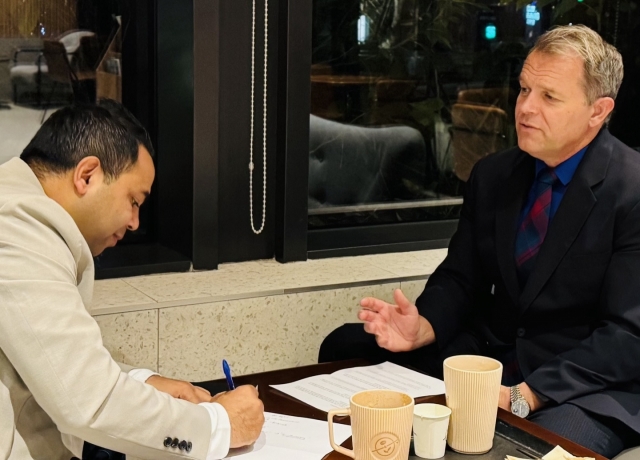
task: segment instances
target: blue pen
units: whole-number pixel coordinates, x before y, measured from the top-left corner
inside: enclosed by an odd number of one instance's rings
[[[232,379],[229,365],[226,360],[223,359],[222,365],[224,374],[225,374],[226,379],[229,390],[233,390],[235,389],[235,385]]]

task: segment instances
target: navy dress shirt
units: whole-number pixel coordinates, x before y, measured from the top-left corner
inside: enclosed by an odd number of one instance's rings
[[[552,196],[549,214],[549,222],[551,222],[556,213],[559,206],[565,193],[569,183],[573,177],[588,147],[588,145],[575,154],[555,167],[554,170],[559,180],[552,186]],[[532,207],[535,200],[535,187],[541,171],[548,166],[542,161],[536,158],[536,177],[529,192],[527,201],[520,215],[519,223],[522,223],[525,217]]]

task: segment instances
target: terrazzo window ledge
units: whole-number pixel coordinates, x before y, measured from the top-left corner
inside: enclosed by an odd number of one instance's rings
[[[219,269],[212,271],[165,274],[96,281],[91,311],[94,316],[162,309],[235,300],[357,287],[363,286],[426,280],[446,256],[446,249],[315,260],[297,263],[281,264],[273,260],[254,261],[221,265]]]

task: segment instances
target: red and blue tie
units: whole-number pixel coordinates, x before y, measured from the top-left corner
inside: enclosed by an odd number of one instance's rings
[[[546,168],[538,174],[534,187],[534,202],[519,226],[516,237],[515,257],[518,275],[521,286],[525,285],[532,270],[540,248],[547,233],[550,217],[550,210],[552,194],[552,187],[557,178],[553,170]],[[497,357],[503,364],[502,385],[511,386],[521,383],[523,379],[518,360],[515,345],[508,350],[500,352]]]
[[[552,194],[552,187],[557,178],[553,169],[546,168],[540,172],[536,180],[535,189],[535,198],[533,204],[521,223],[516,236],[515,255],[517,269],[520,280],[523,286],[525,284],[533,268],[538,253],[547,233],[550,217],[550,210]]]

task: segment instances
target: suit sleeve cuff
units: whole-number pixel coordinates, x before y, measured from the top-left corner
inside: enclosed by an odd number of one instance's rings
[[[227,456],[230,448],[230,444],[231,430],[229,417],[223,406],[217,403],[201,403],[200,405],[208,410],[211,420],[211,438],[206,460],[217,460],[222,459]]]
[[[543,404],[547,404],[553,402],[560,404],[561,403],[553,398],[546,395],[540,388],[543,387],[544,389],[544,385],[538,385],[542,381],[550,381],[544,376],[538,375],[544,371],[539,369],[533,373],[526,378],[525,377],[525,382],[529,387],[529,388],[539,399]]]
[[[534,395],[538,398],[540,402],[544,404],[547,404],[552,400],[541,393],[530,386],[529,387],[529,388]]]
[[[140,382],[145,383],[148,378],[154,375],[159,375],[159,374],[150,370],[141,368],[139,369],[133,369],[127,373],[132,378]]]

